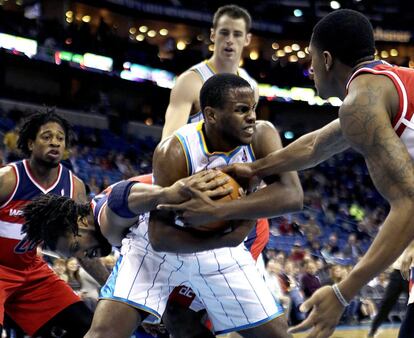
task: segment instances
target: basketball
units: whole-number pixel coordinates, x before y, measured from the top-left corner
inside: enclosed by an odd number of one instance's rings
[[[238,182],[230,176],[225,173],[221,173],[218,177],[227,176],[229,180],[224,186],[225,188],[232,187],[233,189],[231,193],[222,197],[215,199],[217,201],[229,201],[237,199],[241,197],[241,193],[242,189]],[[231,221],[217,221],[212,223],[206,224],[195,228],[200,231],[210,232],[221,231],[226,229],[231,226]]]

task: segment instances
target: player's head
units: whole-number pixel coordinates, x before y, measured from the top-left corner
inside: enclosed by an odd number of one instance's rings
[[[111,253],[111,246],[107,240],[103,237],[99,227],[93,222],[92,211],[89,204],[80,204],[76,202],[68,197],[49,194],[45,194],[36,198],[23,209],[25,220],[22,231],[32,243],[43,243],[43,247],[56,252],[63,257],[90,257],[105,256]]]
[[[361,62],[374,59],[375,48],[375,44],[372,26],[367,18],[357,11],[346,9],[334,11],[323,18],[315,25],[311,39],[310,46],[310,52],[312,59],[311,72],[312,70],[316,88],[319,94],[323,98],[327,98],[331,96],[340,96],[344,91],[344,87],[342,83],[338,84],[337,77],[337,72],[340,67],[348,67],[351,69]]]
[[[200,105],[205,119],[206,127],[215,131],[226,144],[234,147],[243,144],[250,144],[255,130],[256,115],[255,111],[256,105],[254,91],[248,82],[242,78],[233,74],[223,73],[214,75],[205,82],[200,92]]]
[[[34,159],[43,165],[52,168],[57,166],[62,159],[65,148],[70,144],[70,135],[71,131],[69,123],[64,119],[55,113],[54,110],[48,110],[44,112],[36,112],[23,121],[19,131],[18,146],[19,150],[26,156]]]
[[[251,26],[251,17],[247,10],[236,5],[226,5],[219,8],[215,13],[213,19],[213,26],[211,30],[210,38],[214,45],[214,54],[222,60],[226,60],[233,61],[238,63],[240,59],[244,47],[249,45],[251,40],[251,34],[249,33]]]

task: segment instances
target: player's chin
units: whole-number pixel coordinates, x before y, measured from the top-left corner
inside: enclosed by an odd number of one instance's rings
[[[251,143],[253,139],[253,135],[249,136],[241,136],[239,139],[239,143],[243,145],[247,145]]]

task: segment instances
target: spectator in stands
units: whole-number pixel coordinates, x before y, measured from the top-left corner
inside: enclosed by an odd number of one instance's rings
[[[67,282],[72,289],[76,292],[80,291],[82,286],[79,271],[80,267],[77,259],[73,257],[69,258],[66,262],[66,267],[68,278]]]
[[[338,237],[336,233],[332,233],[329,237],[328,243],[325,244],[322,250],[323,254],[325,254],[329,256],[335,256],[340,253],[340,250],[338,244]]]
[[[293,245],[289,259],[290,259],[295,262],[300,262],[304,259],[305,255],[305,251],[301,242],[297,241],[293,244]]]
[[[290,302],[290,298],[287,296],[282,287],[282,279],[281,281],[283,270],[283,266],[277,260],[272,259],[268,263],[266,267],[266,273],[265,277],[266,283],[273,295],[274,295],[275,299],[279,299],[285,309],[289,308]]]
[[[19,160],[20,158],[17,147],[18,133],[17,127],[5,133],[3,140],[3,143],[5,147],[6,153],[6,157],[7,163],[13,162]]]
[[[303,291],[306,298],[309,298],[317,289],[321,287],[321,284],[319,279],[317,276],[317,267],[314,261],[310,259],[305,265],[305,272],[302,276],[301,279],[301,287]]]
[[[53,271],[63,280],[67,282],[68,282],[68,276],[66,266],[66,261],[63,259],[57,258],[55,259],[54,259],[52,267]]]
[[[348,257],[355,258],[360,257],[363,253],[363,252],[358,241],[357,236],[355,233],[351,233],[348,238],[348,241],[346,246],[342,250],[344,257]]]
[[[316,276],[317,276],[322,286],[326,285],[330,285],[333,284],[332,280],[330,276],[329,269],[328,265],[324,263],[323,259],[319,259],[321,258],[315,260],[315,263],[317,267],[317,272]]]
[[[94,196],[100,193],[103,189],[99,189],[101,188],[98,186],[97,180],[95,176],[91,176],[89,181],[88,183],[90,190],[91,195]]]

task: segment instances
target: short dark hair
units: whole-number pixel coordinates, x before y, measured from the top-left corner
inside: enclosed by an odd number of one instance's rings
[[[241,7],[234,4],[230,4],[218,8],[213,17],[213,28],[216,29],[219,20],[222,16],[226,15],[233,19],[237,19],[242,18],[245,22],[246,28],[246,32],[249,32],[251,28],[252,22],[252,21],[251,17],[249,13],[246,9]]]
[[[22,209],[25,220],[21,232],[26,234],[28,240],[34,243],[42,243],[47,248],[55,251],[57,242],[60,237],[65,236],[68,232],[77,235],[79,230],[78,225],[78,218],[87,216],[91,210],[89,204],[80,204],[68,197],[51,194],[42,194],[34,199]]]
[[[222,74],[217,74],[209,78],[203,85],[200,92],[200,106],[202,111],[204,112],[205,107],[209,106],[215,108],[224,108],[225,103],[228,96],[229,91],[234,89],[247,87],[253,90],[248,82],[244,79],[234,74],[228,73],[220,73]]]
[[[18,149],[26,156],[30,156],[31,152],[28,147],[28,140],[35,140],[37,134],[42,126],[50,122],[55,122],[59,124],[63,129],[65,133],[65,139],[66,147],[70,146],[70,143],[72,139],[72,131],[71,126],[67,120],[63,118],[56,114],[55,109],[51,108],[47,108],[43,111],[38,111],[34,113],[25,119],[22,123],[19,129],[19,135],[17,145]]]
[[[354,10],[346,9],[334,11],[323,18],[316,24],[313,30],[312,42],[320,51],[328,51],[346,65],[353,67],[360,62],[369,60],[374,58],[375,50],[375,43],[372,25],[368,19],[362,14]]]

